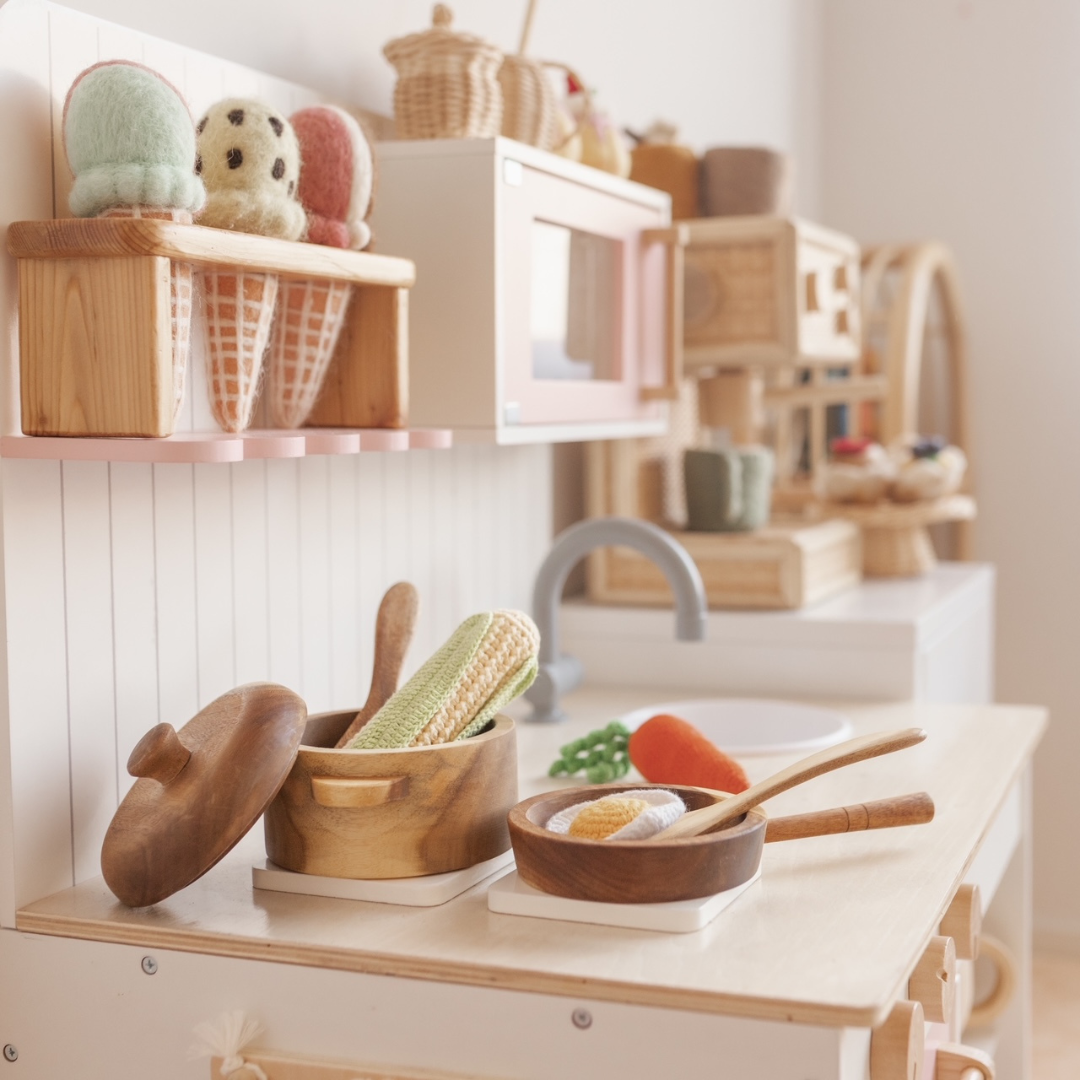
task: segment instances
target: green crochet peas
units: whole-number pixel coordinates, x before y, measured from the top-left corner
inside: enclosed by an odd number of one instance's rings
[[[623,777],[628,773],[630,766],[628,746],[630,731],[618,721],[614,721],[606,727],[595,731],[560,748],[560,758],[549,768],[549,776],[573,775],[583,770],[589,783],[606,783]]]

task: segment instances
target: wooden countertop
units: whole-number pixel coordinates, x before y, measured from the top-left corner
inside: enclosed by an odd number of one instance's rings
[[[97,878],[20,909],[16,924],[21,931],[575,997],[829,1025],[874,1026],[903,990],[908,975],[1014,781],[1025,767],[1045,727],[1045,711],[1027,706],[838,705],[852,720],[857,733],[921,725],[931,733],[924,745],[817,779],[770,802],[771,813],[792,813],[926,789],[939,808],[934,823],[912,829],[821,838],[766,846],[761,880],[705,930],[679,935],[596,927],[489,913],[483,884],[438,908],[411,908],[252,890],[249,867],[261,853],[261,830],[255,830],[233,854],[198,882],[156,907],[134,911],[122,907]],[[565,699],[572,720],[559,726],[521,726],[522,797],[556,786],[545,774],[558,746],[634,707],[677,698],[678,693],[585,689]],[[788,759],[758,757],[744,761],[753,780],[765,776]]]

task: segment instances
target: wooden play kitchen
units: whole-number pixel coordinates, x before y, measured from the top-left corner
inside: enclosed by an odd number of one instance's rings
[[[671,935],[489,913],[482,885],[441,906],[423,909],[272,893],[250,888],[250,851],[237,851],[189,888],[149,910],[120,909],[102,881],[91,881],[24,908],[4,959],[17,963],[49,942],[68,975],[52,1001],[56,1016],[87,1007],[87,988],[117,978],[148,954],[160,966],[151,989],[182,1018],[212,1011],[197,1004],[215,981],[253,979],[250,990],[226,998],[258,1016],[267,1031],[245,1059],[278,1061],[273,1077],[291,1080],[302,1062],[318,1080],[348,1076],[346,1062],[397,1062],[385,1075],[408,1078],[434,1068],[442,1076],[542,1076],[573,1066],[590,1074],[640,1078],[714,1068],[716,1038],[723,1038],[730,1075],[782,1080],[794,1074],[849,1080],[943,1080],[961,1042],[968,1060],[978,1059],[977,1031],[963,1033],[980,909],[990,912],[983,933],[1004,934],[1016,948],[1003,914],[1027,895],[1019,885],[1026,843],[1026,763],[1043,727],[1041,713],[1020,708],[889,705],[846,708],[859,736],[904,724],[925,727],[929,737],[918,747],[820,777],[775,797],[769,823],[882,793],[924,787],[936,804],[935,820],[912,829],[884,829],[764,845],[762,877],[702,932]],[[574,719],[557,731],[526,724],[520,731],[521,788],[535,808],[554,745],[656,696],[584,689],[564,702]],[[998,1076],[1023,1076],[1024,1015],[1015,998],[994,1026]],[[324,1036],[361,1003],[375,1022],[328,1047]],[[407,1002],[441,1018],[431,1029],[408,1029],[395,1017]],[[101,948],[116,949],[117,967],[83,971],[79,957]],[[490,1016],[503,1016],[514,1042],[492,1058]],[[96,1022],[118,1031],[120,1018],[91,1006]],[[943,934],[954,942],[955,960],[934,941]],[[348,1004],[318,987],[347,987]],[[297,979],[312,989],[297,1001]],[[763,761],[757,777],[776,769]]]
[[[556,745],[634,708],[672,696],[587,689],[564,700],[572,719],[560,729],[517,725],[514,711],[460,744],[397,751],[338,749],[346,728],[392,694],[413,615],[407,596],[381,609],[376,668],[367,702],[358,681],[358,617],[366,620],[391,575],[414,566],[438,582],[436,607],[449,619],[464,597],[503,596],[530,575],[531,544],[548,523],[520,503],[508,514],[510,482],[524,494],[538,459],[506,450],[496,465],[479,447],[445,465],[415,454],[403,469],[379,457],[376,469],[346,455],[424,445],[405,429],[336,415],[320,417],[334,427],[223,435],[190,406],[174,434],[129,435],[128,413],[163,420],[168,367],[164,346],[171,262],[229,273],[240,265],[287,278],[350,281],[370,318],[345,330],[337,359],[381,357],[369,383],[387,425],[402,423],[406,258],[357,257],[151,218],[51,221],[68,204],[59,134],[70,80],[97,62],[122,56],[158,69],[199,104],[260,85],[279,110],[314,96],[305,89],[36,1],[10,0],[0,8],[0,126],[9,153],[3,220],[24,222],[8,236],[19,256],[0,258],[5,659],[0,668],[0,1070],[33,1080],[153,1073],[171,1080],[536,1079],[555,1075],[654,1080],[672,1074],[786,1080],[942,1080],[979,1058],[966,1011],[978,886],[986,906],[986,928],[1017,958],[1017,993],[993,1022],[983,1051],[1003,1075],[1027,1080],[1030,760],[1046,719],[1038,709],[909,705],[843,707],[859,736],[905,727],[926,728],[925,744],[778,794],[764,831],[814,831],[802,844],[756,843],[761,878],[749,877],[732,906],[695,934],[511,917],[488,909],[489,877],[427,906],[251,886],[268,837],[282,860],[313,871],[416,874],[416,878],[337,878],[396,887],[443,876],[510,843],[507,812],[520,795],[552,797],[546,772]],[[435,404],[446,404],[468,435],[506,442],[659,433],[677,385],[681,228],[670,228],[666,196],[502,139],[437,149],[429,156],[454,161],[469,218],[440,220],[443,258],[561,208],[552,193],[582,188],[569,228],[597,208],[656,285],[648,345],[618,385],[548,386],[534,376],[527,342],[515,337],[517,384],[509,397],[497,345],[480,359],[463,398],[438,403],[444,371],[433,349],[425,369]],[[131,399],[100,398],[101,385],[49,378],[66,371],[77,340],[107,360],[130,358],[124,326],[151,352]],[[478,327],[503,327],[503,279],[492,276],[483,292],[482,315],[454,307],[412,325],[431,344],[475,345]],[[938,809],[917,829],[855,829],[877,821],[884,792],[926,791]],[[258,1021],[262,1029],[205,1061],[188,1056],[194,1031],[220,1016]],[[29,435],[22,427],[24,390],[33,416],[52,409],[114,434]],[[353,400],[351,370],[338,369],[336,400]],[[240,837],[272,798],[264,832]],[[776,772],[786,761],[761,761],[753,780]],[[486,174],[489,186],[470,188],[468,176]]]

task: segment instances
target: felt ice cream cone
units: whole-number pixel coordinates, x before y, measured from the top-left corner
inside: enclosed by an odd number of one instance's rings
[[[308,219],[308,239],[315,243],[358,250],[368,245],[371,233],[364,219],[369,210],[373,183],[373,161],[370,147],[358,122],[343,110],[330,106],[312,106],[293,115],[290,119],[297,136],[304,165],[299,182],[299,197]],[[283,282],[271,351],[268,386],[269,406],[274,423],[294,428],[304,423],[316,401],[344,321],[353,288],[340,282],[320,280]]]
[[[278,308],[270,356],[268,398],[272,422],[277,426],[293,428],[303,425],[314,406],[344,322],[353,287],[347,283],[324,280],[289,280],[280,283]]]
[[[193,212],[203,204],[206,192],[196,172],[195,132],[188,108],[177,90],[152,70],[122,60],[97,64],[80,74],[69,91],[64,108],[64,144],[75,180],[69,203],[76,216],[153,218],[191,224]],[[173,356],[174,418],[181,408],[189,356],[193,285],[191,264],[171,262],[170,297]]]
[[[307,222],[296,196],[300,167],[299,145],[291,125],[273,110],[255,101],[231,99],[215,104],[197,126],[198,150],[196,168],[205,181],[208,193],[207,206],[199,218],[199,224],[296,240],[303,235]],[[212,414],[225,431],[239,432],[249,426],[256,399],[263,359],[269,341],[278,289],[278,275],[240,271],[213,270],[200,273],[207,315],[209,386]]]
[[[205,271],[200,276],[202,281],[208,338],[210,403],[213,415],[224,431],[242,432],[249,426],[256,399],[263,358],[269,338],[278,288],[278,277],[273,274],[239,271]]]

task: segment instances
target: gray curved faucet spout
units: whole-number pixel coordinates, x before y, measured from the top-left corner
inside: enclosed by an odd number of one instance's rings
[[[560,656],[558,647],[557,610],[568,573],[583,557],[596,548],[615,545],[633,548],[653,561],[664,573],[675,595],[676,609],[676,636],[677,640],[700,641],[706,637],[707,605],[704,586],[699,571],[684,547],[669,534],[653,524],[632,518],[605,517],[586,520],[569,527],[558,536],[538,572],[533,593],[533,616],[540,633],[539,674],[525,696],[535,706],[529,721],[539,722],[559,720],[565,718],[558,705],[560,695],[579,685],[584,674],[580,662],[570,656]]]

